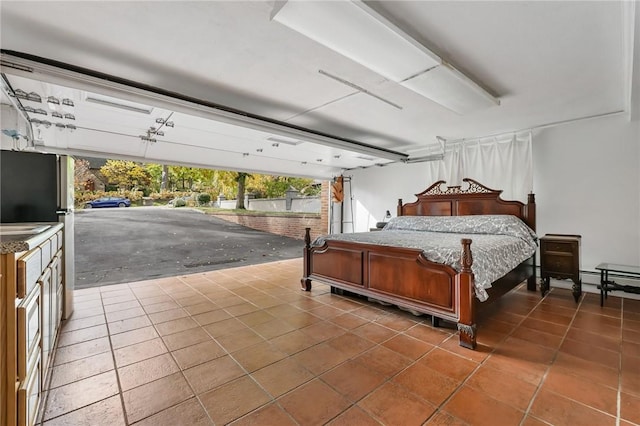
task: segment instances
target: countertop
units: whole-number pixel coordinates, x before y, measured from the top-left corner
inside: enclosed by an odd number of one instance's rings
[[[19,226],[30,225],[39,226],[50,225],[49,228],[39,233],[34,234],[30,233],[5,235],[0,230],[0,254],[4,254],[13,253],[31,250],[46,240],[58,231],[63,228],[63,224],[56,222],[39,222],[35,223],[17,223],[13,224],[5,223],[1,223],[2,227],[9,227],[12,225]]]

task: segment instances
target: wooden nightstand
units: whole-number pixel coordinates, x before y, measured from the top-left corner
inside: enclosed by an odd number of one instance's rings
[[[578,301],[581,294],[581,281],[580,270],[581,264],[580,255],[581,235],[553,234],[546,234],[540,241],[541,277],[541,291],[543,296],[549,291],[550,283],[550,278],[561,279],[569,279],[573,281],[572,291],[575,300]]]

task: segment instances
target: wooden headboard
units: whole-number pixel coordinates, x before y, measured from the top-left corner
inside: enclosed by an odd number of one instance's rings
[[[470,178],[466,178],[462,181],[468,183],[469,187],[462,190],[462,186],[446,186],[446,181],[438,181],[416,196],[418,200],[412,203],[403,204],[402,199],[398,200],[397,216],[450,216],[496,214],[517,216],[527,224],[531,229],[536,230],[536,219],[535,198],[534,194],[528,194],[528,204],[517,201],[505,201],[500,198],[501,190],[494,190],[487,187]]]

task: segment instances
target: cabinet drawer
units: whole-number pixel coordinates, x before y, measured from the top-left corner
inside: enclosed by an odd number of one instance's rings
[[[61,230],[56,233],[57,239],[57,248],[55,249],[59,250],[62,248],[63,244],[63,231]]]
[[[38,359],[33,369],[29,373],[28,379],[23,382],[19,388],[17,393],[18,411],[18,426],[33,426],[36,422],[40,398],[40,393],[41,381],[40,383],[41,373],[40,360]]]
[[[27,299],[23,300],[17,308],[17,340],[18,358],[17,366],[18,380],[24,380],[32,363],[30,360],[33,360],[40,351],[40,342],[41,338],[40,323],[40,293],[39,288],[35,288]]]
[[[550,273],[557,273],[570,275],[574,274],[575,269],[576,269],[574,265],[575,259],[572,255],[568,254],[556,254],[546,253],[543,257],[542,261],[544,270]]]
[[[56,333],[59,331],[62,318],[63,310],[63,287],[59,286],[57,291],[56,304],[56,312],[55,310],[56,319],[55,323],[57,328]]]
[[[51,238],[46,241],[42,243],[39,247],[41,251],[42,263],[42,268],[48,266],[51,260],[52,256],[52,251],[51,242],[52,244]]]
[[[51,265],[53,277],[52,279],[56,287],[62,284],[62,252],[60,249],[55,255],[52,260],[50,265]]]
[[[52,347],[52,314],[54,307],[52,307],[52,297],[57,289],[53,287],[52,278],[52,270],[48,266],[40,277],[39,283],[41,291],[41,301],[40,305],[41,311],[41,346],[42,350],[41,365],[43,371],[47,371],[49,363],[49,357]]]
[[[547,251],[559,252],[570,253],[577,253],[577,244],[573,242],[558,242],[555,241],[551,242],[544,242],[544,250]]]
[[[24,255],[17,261],[17,298],[23,298],[32,291],[30,290],[35,286],[43,268],[40,248],[38,247]]]

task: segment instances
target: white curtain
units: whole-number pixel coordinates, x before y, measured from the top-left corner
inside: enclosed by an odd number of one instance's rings
[[[523,134],[511,134],[488,138],[458,141],[446,144],[444,160],[429,163],[429,171],[435,178],[445,180],[449,186],[462,184],[462,178],[471,178],[492,189],[503,190],[501,197],[506,200],[518,200],[527,203],[527,194],[532,192],[533,184],[532,137],[530,132]]]

